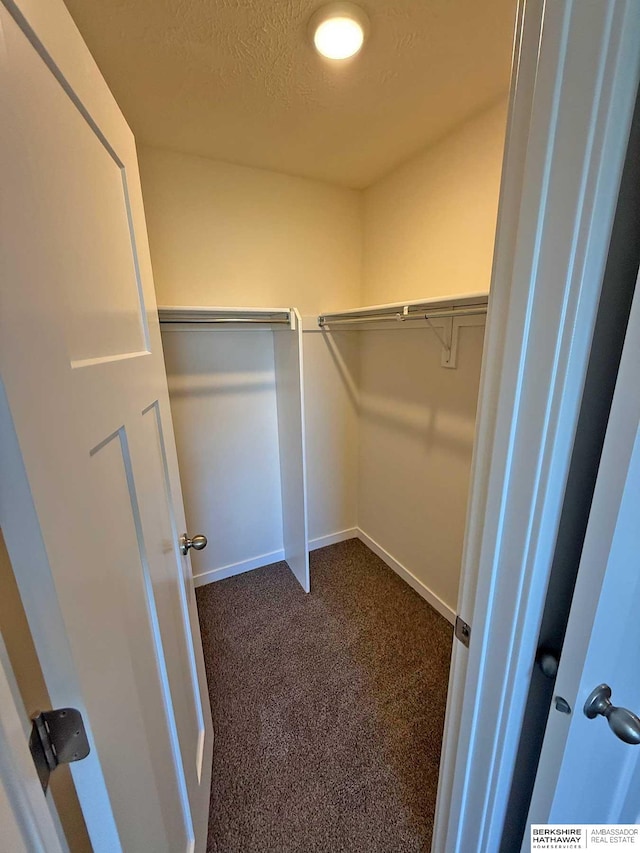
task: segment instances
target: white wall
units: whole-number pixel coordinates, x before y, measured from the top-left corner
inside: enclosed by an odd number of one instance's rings
[[[481,290],[489,288],[506,120],[506,99],[466,122],[440,141],[410,160],[364,192],[363,304],[374,304]]]
[[[303,313],[351,307],[360,299],[361,271],[361,193],[310,180],[142,147],[140,154],[140,167],[156,288],[159,304],[188,303],[196,305],[295,306]]]
[[[166,304],[296,307],[307,313],[351,307],[360,303],[361,269],[361,193],[313,181],[211,161],[201,158],[144,148],[140,152],[141,175],[158,303]],[[168,333],[163,334],[188,528],[211,536],[209,548],[192,558],[196,574],[251,560],[282,548],[273,353],[266,343],[260,351],[252,333],[240,332]],[[325,342],[304,337],[308,478],[309,533],[311,540],[355,527],[357,491],[357,410]],[[229,519],[224,496],[235,496],[234,506],[259,523],[244,529],[239,518]],[[209,369],[215,389],[196,389]],[[238,460],[240,446],[247,445],[247,457]],[[249,503],[237,498],[245,490]]]
[[[483,327],[461,328],[457,369],[440,368],[441,344],[427,326],[414,330],[360,333],[360,387],[358,520],[361,529],[417,579],[418,584],[454,613],[456,608],[483,344]],[[470,120],[364,192],[363,302],[368,305],[489,289],[506,118],[506,103],[501,103]]]
[[[205,551],[191,553],[194,576],[218,570],[218,577],[225,576],[220,570],[266,555],[272,555],[264,562],[273,562],[283,558],[282,511],[274,366],[273,332],[267,331],[237,332],[225,331],[169,331],[162,334],[187,523],[190,534],[205,533],[209,541]]]
[[[358,398],[359,352],[358,336],[344,332],[329,336],[318,333],[304,333],[305,377],[305,414],[309,492],[309,536],[313,546],[321,544],[316,540],[347,530],[355,530],[357,523],[359,422]]]
[[[427,597],[439,599],[451,612],[456,610],[481,361],[484,326],[459,329],[458,368],[446,370],[440,366],[441,344],[429,328],[361,332],[360,337],[360,411],[358,521],[361,530],[411,574]]]

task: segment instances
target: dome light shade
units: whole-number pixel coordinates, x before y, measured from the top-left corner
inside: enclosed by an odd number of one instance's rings
[[[354,4],[345,2],[331,4],[320,8],[312,17],[310,23],[310,32],[315,48],[322,56],[334,60],[342,60],[350,58],[359,52],[363,44],[368,31],[368,20],[364,11]]]

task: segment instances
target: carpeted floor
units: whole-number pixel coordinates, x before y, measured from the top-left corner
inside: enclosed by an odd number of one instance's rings
[[[452,637],[451,626],[357,539],[311,553],[311,594],[305,595],[284,562],[200,588],[197,593],[215,734],[208,853],[428,853],[430,848]]]

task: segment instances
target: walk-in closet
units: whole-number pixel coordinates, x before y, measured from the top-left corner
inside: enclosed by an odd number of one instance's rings
[[[357,537],[452,623],[454,618],[488,292],[367,307],[302,317],[296,309],[252,309],[161,306],[159,310],[182,481],[190,529],[207,531],[207,549],[191,556],[198,586],[285,560],[307,593],[310,587],[308,550]],[[320,527],[322,514],[328,516],[341,503],[343,514],[334,530]],[[308,534],[309,494],[313,516],[311,541]],[[333,448],[350,440],[337,460]],[[311,369],[303,370],[305,346]],[[313,368],[322,369],[321,388]],[[307,452],[307,430],[313,437]]]
[[[410,849],[427,839],[433,819],[463,536],[488,295],[487,291],[301,316],[297,310],[160,307],[160,316],[172,411],[189,530],[205,532],[210,541],[204,550],[192,555],[218,745],[214,768],[214,833],[231,849],[244,849],[255,837],[273,849],[337,850],[348,836],[355,850],[382,850],[393,832],[407,837]],[[305,815],[305,822],[276,821],[283,802],[288,810]],[[272,817],[268,828],[256,831],[256,814]],[[374,801],[380,810],[373,817],[361,802]],[[314,804],[319,796],[324,806],[320,817]]]
[[[486,318],[491,308],[490,283],[507,116],[515,0],[435,2],[375,0],[341,7],[343,16],[363,14],[361,50],[348,60],[326,59],[313,46],[321,3],[164,3],[67,0],[72,13],[135,132],[188,535],[207,537],[206,547],[190,549],[215,732],[208,849],[222,853],[427,852],[432,834],[452,642],[465,642],[464,625],[454,637]]]
[[[188,530],[208,536],[208,546],[192,556],[216,735],[211,831],[223,849],[334,850],[420,850],[431,838],[460,574],[483,347],[506,109],[501,101],[367,190],[356,192],[271,173],[151,150],[141,151],[142,176],[159,289],[164,275],[170,279],[159,313]],[[173,276],[194,283],[181,301]],[[241,297],[251,308],[226,308]]]

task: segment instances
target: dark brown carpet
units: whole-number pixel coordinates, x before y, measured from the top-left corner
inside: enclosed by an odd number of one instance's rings
[[[357,539],[311,553],[312,593],[305,595],[283,562],[198,589],[197,594],[215,732],[208,852],[222,853],[428,853],[430,848],[452,637],[451,626]]]

